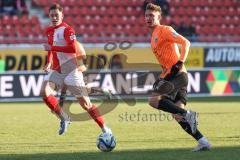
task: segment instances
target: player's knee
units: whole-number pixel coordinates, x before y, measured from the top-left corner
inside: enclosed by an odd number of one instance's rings
[[[158,98],[160,97],[150,97],[148,100],[149,105],[155,108],[158,108],[158,104],[160,99]]]
[[[42,97],[46,97],[47,95],[47,89],[46,85],[43,84],[40,91],[40,96]]]
[[[183,102],[179,101],[175,103],[176,105],[177,106],[184,109],[185,108],[185,104]]]
[[[40,92],[40,96],[42,97],[46,97],[50,95],[51,94],[53,94],[53,89],[51,89],[55,87],[55,85],[48,82],[44,82],[42,85]]]
[[[81,97],[82,98],[78,98],[78,101],[80,105],[81,105],[84,110],[89,110],[91,107],[91,103],[90,103],[85,99]]]
[[[42,97],[46,97],[50,95],[51,93],[51,91],[47,88],[49,87],[43,87],[40,92],[40,96]]]

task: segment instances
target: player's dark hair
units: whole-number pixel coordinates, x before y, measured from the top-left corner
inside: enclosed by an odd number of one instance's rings
[[[161,13],[161,7],[152,3],[148,3],[146,7],[146,10],[156,11]]]
[[[54,10],[60,10],[58,11],[63,12],[63,8],[60,4],[56,3],[55,3],[51,5],[49,9],[49,11]]]

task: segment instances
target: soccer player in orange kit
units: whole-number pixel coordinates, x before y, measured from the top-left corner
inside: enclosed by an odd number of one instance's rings
[[[198,145],[192,151],[197,151],[210,150],[211,146],[207,139],[203,136],[197,128],[196,112],[190,111],[184,109],[187,101],[187,90],[188,78],[186,69],[184,63],[187,57],[189,50],[190,46],[190,42],[185,38],[176,32],[172,27],[163,25],[160,24],[161,16],[161,7],[156,5],[150,2],[146,7],[145,14],[145,18],[146,26],[150,29],[152,34],[151,41],[151,46],[152,50],[158,61],[162,66],[162,72],[160,76],[156,81],[153,86],[153,90],[157,92],[164,88],[164,84],[168,85],[169,81],[173,86],[172,90],[168,93],[159,94],[153,93],[149,100],[149,105],[157,109],[162,110],[166,112],[172,113],[174,117],[184,130],[194,138],[198,141]],[[181,45],[181,51],[179,54],[179,50],[177,44]]]
[[[95,121],[97,123],[104,133],[108,133],[112,134],[111,129],[106,126],[102,117],[99,113],[98,109],[95,105],[91,103],[86,86],[83,80],[83,76],[82,71],[79,71],[79,66],[76,61],[76,37],[74,29],[67,24],[63,22],[63,8],[58,4],[53,4],[49,9],[49,17],[51,21],[52,25],[46,28],[46,35],[48,39],[48,43],[43,45],[44,50],[48,52],[48,59],[46,67],[45,66],[44,70],[51,69],[47,76],[46,76],[42,85],[41,91],[41,95],[43,100],[53,113],[55,113],[60,120],[60,124],[59,135],[65,134],[70,123],[70,119],[68,115],[63,111],[59,104],[57,99],[54,95],[54,90],[66,86],[69,91],[74,95],[79,103],[89,114]]]

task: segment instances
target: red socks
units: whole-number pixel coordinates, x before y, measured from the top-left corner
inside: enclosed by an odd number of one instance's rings
[[[60,116],[61,114],[61,109],[58,103],[58,101],[56,97],[52,95],[50,95],[48,96],[43,98],[43,100],[51,110],[55,112],[56,114]],[[95,120],[98,125],[102,128],[104,127],[104,123],[103,119],[99,113],[99,112],[96,106],[93,104],[91,108],[88,111],[89,115]]]
[[[43,97],[43,101],[47,104],[48,107],[58,115],[60,115],[61,108],[59,106],[58,101],[56,97],[52,95],[50,95],[46,97]]]
[[[92,108],[89,109],[88,112],[93,119],[95,120],[98,125],[102,128],[104,127],[104,122],[102,116],[100,115],[98,110],[96,106],[95,106],[93,103]]]

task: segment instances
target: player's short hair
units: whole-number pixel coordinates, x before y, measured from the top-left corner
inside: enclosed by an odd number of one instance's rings
[[[161,13],[161,7],[152,3],[148,3],[146,7],[146,10],[156,11]]]
[[[49,9],[49,11],[54,10],[60,10],[58,11],[63,12],[63,8],[60,4],[56,3],[55,3],[51,5]]]

